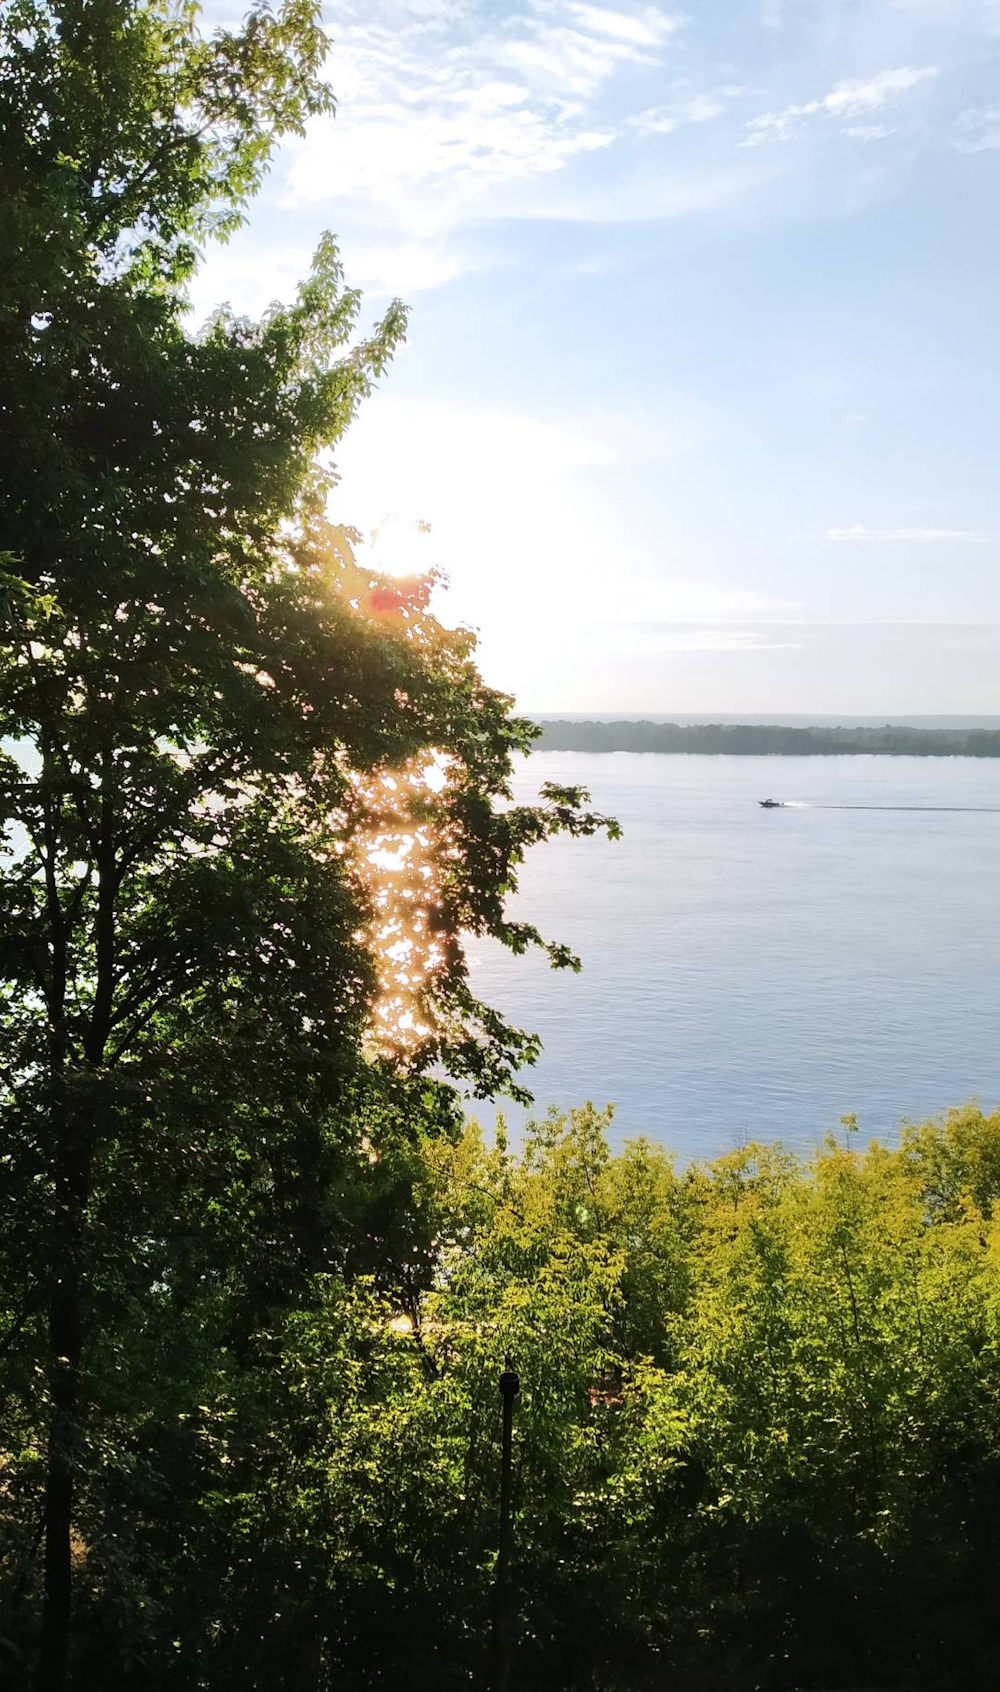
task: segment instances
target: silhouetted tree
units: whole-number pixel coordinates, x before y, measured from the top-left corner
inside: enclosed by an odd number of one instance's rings
[[[534,1044],[471,998],[460,934],[490,931],[519,949],[536,936],[504,922],[502,903],[525,847],[555,829],[592,830],[576,791],[553,790],[538,808],[507,807],[510,760],[532,732],[477,675],[470,634],[445,630],[428,611],[430,581],[381,583],[356,566],[351,532],[328,521],[329,452],[404,333],[398,303],[364,336],[331,239],[324,238],[295,302],[251,324],[222,309],[197,337],[185,330],[185,291],[201,243],[235,228],[278,139],[331,105],[320,73],[327,42],[313,0],[254,5],[238,29],[201,36],[195,6],[133,0],[12,0],[0,15],[0,410],[1,792],[6,839],[0,879],[0,1013],[4,1051],[0,1122],[8,1365],[21,1441],[12,1515],[13,1597],[31,1608],[33,1551],[40,1533],[44,1570],[38,1687],[54,1692],[66,1681],[73,1571],[96,1567],[117,1535],[95,1477],[126,1462],[111,1430],[135,1409],[137,1358],[151,1374],[146,1438],[128,1452],[134,1475],[157,1460],[168,1366],[179,1368],[175,1318],[213,1293],[217,1344],[244,1347],[267,1311],[348,1250],[335,1225],[349,1166],[456,1121],[450,1092],[423,1076],[436,1061],[486,1091],[503,1085]],[[371,855],[391,835],[410,865],[374,886]],[[388,933],[410,959],[393,984],[385,958]],[[160,1337],[135,1353],[123,1349],[130,1321]]]

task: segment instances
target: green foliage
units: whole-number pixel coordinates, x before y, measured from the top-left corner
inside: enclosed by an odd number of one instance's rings
[[[519,1155],[485,1146],[477,1130],[427,1149],[422,1199],[436,1243],[436,1274],[418,1293],[326,1282],[320,1310],[292,1321],[279,1339],[287,1390],[224,1528],[201,1559],[229,1569],[235,1537],[265,1585],[246,1606],[248,1573],[193,1611],[215,1641],[205,1684],[404,1686],[465,1684],[485,1672],[489,1590],[496,1535],[500,1360],[509,1348],[521,1372],[515,1443],[516,1558],[521,1631],[516,1683],[525,1688],[773,1687],[880,1686],[991,1687],[998,1671],[991,1589],[1000,1467],[1000,1406],[996,1387],[999,1239],[990,1212],[998,1184],[971,1191],[1000,1123],[972,1108],[907,1133],[899,1150],[823,1148],[806,1166],[774,1147],[753,1146],[677,1175],[664,1154],[641,1142],[609,1155],[606,1118],[589,1109],[537,1124]],[[278,1627],[278,1591],[298,1594]],[[953,1197],[947,1214],[938,1200],[943,1173]]]
[[[1000,1118],[969,1108],[905,1133],[899,1149],[826,1146],[804,1164],[775,1147],[752,1146],[677,1174],[665,1154],[641,1141],[610,1155],[607,1114],[588,1108],[535,1124],[517,1155],[469,1127],[458,1141],[429,1141],[410,1168],[431,1274],[411,1263],[391,1274],[331,1273],[239,1348],[221,1339],[226,1300],[202,1287],[156,1336],[184,1350],[159,1422],[157,1465],[142,1471],[136,1429],[149,1419],[143,1389],[126,1385],[103,1485],[127,1501],[133,1538],[89,1551],[87,1686],[122,1682],[122,1634],[132,1641],[135,1686],[287,1689],[481,1684],[486,1672],[498,1495],[500,1361],[509,1349],[522,1377],[515,1420],[515,1557],[519,1627],[516,1684],[526,1692],[591,1687],[602,1692],[847,1686],[992,1688],[999,1670],[991,1594],[1000,1496],[1000,1235],[991,1214],[998,1183],[971,1190],[1000,1131]],[[133,1362],[146,1362],[145,1340],[128,1339]]]

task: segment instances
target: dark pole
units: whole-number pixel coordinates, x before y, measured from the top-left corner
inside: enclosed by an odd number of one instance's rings
[[[512,1429],[514,1400],[520,1389],[519,1378],[508,1355],[498,1384],[502,1399],[502,1445],[499,1534],[494,1601],[494,1663],[493,1692],[508,1692],[514,1640],[513,1594],[511,1572],[512,1531],[511,1508],[512,1478]]]

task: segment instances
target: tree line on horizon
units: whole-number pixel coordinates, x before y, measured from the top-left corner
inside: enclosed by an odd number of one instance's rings
[[[887,724],[881,727],[841,726],[794,726],[716,723],[686,724],[640,720],[568,720],[538,717],[539,734],[536,749],[601,753],[620,751],[669,754],[680,753],[746,755],[833,755],[858,754],[925,757],[930,756],[1000,757],[1000,730],[959,728],[927,729]]]

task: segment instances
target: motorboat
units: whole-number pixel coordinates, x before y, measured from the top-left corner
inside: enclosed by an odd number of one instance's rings
[[[757,802],[763,808],[783,808],[786,802],[771,798],[761,800]]]

